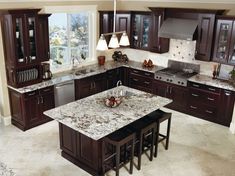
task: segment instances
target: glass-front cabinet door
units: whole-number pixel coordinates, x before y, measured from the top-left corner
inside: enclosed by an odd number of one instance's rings
[[[229,58],[228,62],[231,64],[235,65],[235,21],[233,21],[233,28],[230,44],[229,54]]]
[[[149,34],[151,18],[150,15],[139,14],[135,14],[134,17],[133,22],[132,20],[133,25],[132,34],[132,46],[133,48],[144,49],[148,49],[149,45]]]
[[[36,18],[33,14],[32,16],[28,15],[26,17],[26,33],[28,37],[27,43],[28,47],[27,46],[28,50],[28,55],[27,62],[29,63],[33,63],[37,61],[37,54],[36,37],[36,22],[37,24],[36,19]]]
[[[220,18],[217,22],[216,40],[215,42],[214,59],[214,60],[219,62],[222,63],[226,63],[228,62],[229,54],[230,40],[232,33],[232,25],[233,21],[231,20],[220,20]]]
[[[149,38],[150,22],[150,17],[146,15],[142,16],[142,24],[141,22],[142,33],[141,35],[142,39],[140,45],[141,48],[146,48],[146,50],[149,46]]]
[[[25,65],[26,63],[26,51],[25,46],[24,27],[24,16],[22,16],[18,15],[13,17],[13,26],[15,26],[15,28],[13,30],[13,34],[15,37],[15,57],[14,57],[16,65],[20,66],[21,65]]]

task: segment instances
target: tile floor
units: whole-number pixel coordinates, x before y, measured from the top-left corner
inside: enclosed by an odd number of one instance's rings
[[[235,176],[235,136],[230,133],[228,128],[223,126],[212,123],[173,111],[173,115],[169,150],[166,152],[160,143],[158,159],[157,157],[151,163],[145,155],[143,158],[142,167],[141,171],[134,170],[133,176],[219,176]],[[15,172],[17,176],[88,176],[90,175],[60,156],[58,130],[58,126],[57,122],[53,121],[48,123],[24,132],[21,131],[13,126],[3,127],[0,123],[0,161],[4,162],[7,166]],[[122,176],[127,176],[128,172],[122,167],[120,174]],[[106,173],[107,176],[111,176],[115,175],[113,171]],[[163,124],[162,130],[165,130],[166,124]]]

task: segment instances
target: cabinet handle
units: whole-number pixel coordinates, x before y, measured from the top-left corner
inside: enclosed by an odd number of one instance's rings
[[[140,81],[138,79],[134,78],[133,80],[137,82],[138,81]]]
[[[146,81],[144,83],[148,85],[151,83]]]
[[[211,114],[214,112],[207,110],[204,112]]]
[[[191,95],[195,97],[198,97],[199,95],[192,93]]]
[[[44,101],[44,100],[42,96],[41,97],[41,105]]]
[[[95,90],[96,86],[95,82],[93,82],[93,83],[93,87]]]
[[[228,96],[232,95],[231,94],[231,92],[229,91],[225,91],[225,95]]]
[[[213,88],[207,88],[211,91],[215,91],[215,89]]]
[[[152,75],[149,73],[144,73],[144,75],[148,76]]]
[[[26,94],[29,96],[31,96],[35,95],[35,92],[31,93]]]
[[[50,88],[46,89],[43,89],[43,92],[47,92],[51,90]]]
[[[196,84],[192,84],[193,86],[199,88],[197,87],[201,87],[200,86]]]
[[[139,73],[139,71],[135,70],[132,71],[135,73]]]
[[[190,106],[190,108],[195,109],[196,109],[198,108],[194,106]]]
[[[142,44],[142,43],[140,40],[140,48]]]
[[[214,101],[216,99],[210,98],[208,97],[207,99],[211,101]]]
[[[90,85],[90,90],[94,89],[93,88],[93,82],[91,82]]]
[[[37,104],[40,104],[40,97],[38,97],[37,100]]]
[[[26,55],[25,59],[27,65],[28,62],[28,57]]]
[[[48,59],[50,59],[50,52],[48,50]]]

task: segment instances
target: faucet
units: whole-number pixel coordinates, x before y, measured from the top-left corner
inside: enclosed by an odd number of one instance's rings
[[[74,71],[75,67],[75,58],[79,63],[79,59],[76,57],[72,57],[72,68]]]
[[[118,81],[117,81],[116,85],[117,87],[122,85],[122,81],[120,80]]]

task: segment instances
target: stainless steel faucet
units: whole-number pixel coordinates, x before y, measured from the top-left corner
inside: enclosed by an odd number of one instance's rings
[[[117,81],[116,85],[117,87],[122,85],[122,81],[120,80],[118,81]]]

